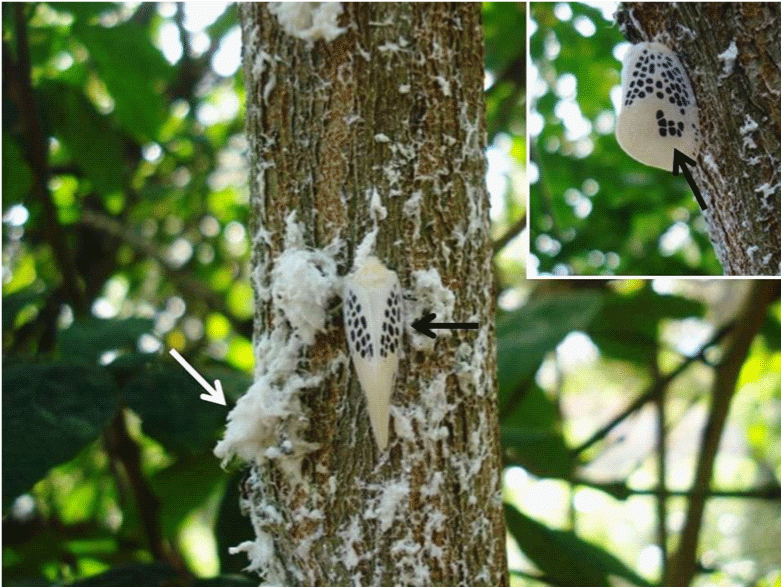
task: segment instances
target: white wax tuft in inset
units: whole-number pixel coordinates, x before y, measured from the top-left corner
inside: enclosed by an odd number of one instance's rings
[[[644,164],[669,171],[673,170],[673,152],[677,149],[692,159],[696,159],[699,137],[699,126],[698,110],[689,78],[676,54],[668,46],[655,42],[643,42],[631,46],[624,59],[622,74],[622,103],[616,127],[616,137],[620,146],[630,157]]]

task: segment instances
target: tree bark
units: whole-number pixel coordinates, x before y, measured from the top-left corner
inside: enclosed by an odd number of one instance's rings
[[[257,397],[258,410],[271,412],[270,402],[284,396],[287,402],[271,433],[256,443],[251,472],[242,489],[257,537],[237,548],[248,552],[252,567],[271,585],[506,585],[505,533],[500,492],[501,459],[496,405],[494,311],[484,153],[485,137],[481,8],[478,3],[344,3],[332,24],[318,33],[326,3],[283,14],[264,2],[239,4],[242,22],[254,246],[256,385],[266,390]],[[327,284],[331,261],[340,277],[349,271],[358,246],[367,247],[398,275],[406,294],[407,326],[424,310],[438,311],[437,321],[479,321],[478,331],[441,331],[434,342],[407,328],[391,406],[390,443],[384,452],[376,447],[356,374],[349,360],[338,296],[331,296],[324,321],[310,345],[275,292],[281,257],[292,250],[318,255]],[[244,397],[231,415],[226,438],[216,452],[225,458],[248,453],[231,429],[248,413]],[[284,377],[268,377],[275,365],[270,358],[286,348],[298,348]],[[301,382],[294,394],[285,395],[293,380]]]
[[[778,24],[781,20],[781,6],[776,3],[653,3],[631,2],[623,5],[616,17],[631,42],[643,40],[661,41],[673,49],[681,59],[691,79],[699,108],[701,142],[696,166],[692,173],[708,208],[703,213],[708,223],[711,241],[727,275],[781,275],[781,35]]]

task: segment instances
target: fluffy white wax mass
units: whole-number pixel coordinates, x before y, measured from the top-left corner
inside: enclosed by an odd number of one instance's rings
[[[622,149],[631,157],[644,164],[669,171],[673,170],[673,154],[675,149],[696,160],[699,136],[697,107],[689,78],[676,54],[665,45],[655,42],[642,42],[632,46],[624,58],[622,74],[622,102],[616,128],[616,138]]]

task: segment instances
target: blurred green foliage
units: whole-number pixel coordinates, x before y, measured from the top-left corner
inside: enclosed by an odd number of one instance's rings
[[[200,385],[164,352],[174,346],[209,380],[220,379],[230,403],[250,385],[253,297],[248,283],[249,235],[243,128],[243,85],[236,46],[234,73],[217,73],[214,64],[223,44],[237,43],[238,26],[235,6],[223,5],[200,29],[191,27],[194,14],[183,5],[88,3],[3,4],[3,432],[4,584],[26,584],[29,579],[72,580],[109,570],[96,584],[138,585],[176,575],[170,565],[145,566],[155,546],[147,542],[150,522],[161,532],[160,543],[179,548],[193,571],[204,573],[203,563],[190,557],[183,539],[195,516],[217,509],[231,480],[211,452],[224,427],[226,408],[200,402]],[[252,532],[234,493],[221,510],[234,523],[216,538],[223,572],[240,571],[243,557],[227,555],[227,547]],[[167,59],[160,47],[174,47],[187,42],[180,57]],[[35,153],[44,153],[44,173]],[[150,488],[151,501],[138,487]],[[78,283],[79,297],[68,284]]]
[[[507,482],[504,488],[507,529],[533,572],[527,574],[511,559],[512,585],[611,585],[620,576],[629,584],[646,585],[656,577],[646,566],[640,577],[632,566],[639,561],[638,553],[657,543],[654,526],[658,521],[637,523],[638,511],[652,512],[657,496],[635,489],[637,485],[657,487],[659,479],[649,417],[653,409],[650,391],[670,374],[665,388],[667,461],[666,487],[688,487],[692,466],[700,440],[700,424],[695,424],[696,435],[681,436],[685,421],[693,417],[700,422],[709,409],[713,366],[718,365],[718,332],[710,322],[726,320],[725,311],[733,302],[728,295],[709,305],[702,295],[731,283],[681,282],[666,293],[661,282],[635,280],[605,283],[597,281],[544,282],[535,288],[530,299],[518,309],[500,313],[497,320],[499,407],[506,476],[522,467],[524,483]],[[736,487],[734,500],[710,499],[700,541],[718,553],[719,562],[697,585],[730,585],[735,580],[728,567],[733,559],[751,560],[754,584],[775,585],[781,565],[777,549],[771,553],[761,545],[777,539],[778,498],[781,494],[781,412],[781,303],[776,299],[742,369],[730,418],[731,435],[744,436],[749,446],[745,452],[722,447],[711,488]],[[667,516],[685,515],[685,500],[666,498]],[[734,515],[741,530],[726,532],[715,523]],[[751,499],[752,488],[766,484],[765,501]],[[574,367],[572,353],[596,355]],[[571,529],[599,528],[589,539]],[[541,523],[557,516],[568,520],[561,525]],[[627,531],[634,523],[642,528],[638,537]],[[618,416],[633,424],[618,428]],[[626,469],[639,473],[634,482]]]
[[[491,194],[492,233],[497,243],[495,249],[503,252],[500,264],[507,273],[507,283],[518,281],[512,275],[522,275],[525,271],[526,259],[517,243],[526,235],[520,236],[525,227],[527,191],[525,171],[526,159],[526,63],[527,59],[525,47],[526,21],[525,4],[510,2],[492,2],[483,4],[483,29],[485,40],[485,98],[489,169],[488,188],[498,189],[491,176],[501,175],[504,182],[504,192],[500,202]],[[515,238],[516,246],[507,246]]]
[[[529,91],[532,172],[530,176],[530,250],[534,258],[529,261],[534,274],[559,276],[574,275],[722,275],[722,271],[708,238],[705,221],[694,196],[683,178],[633,161],[618,145],[614,137],[615,119],[614,103],[620,96],[620,57],[627,44],[617,27],[599,9],[582,3],[530,3],[531,34],[530,55],[533,66]]]

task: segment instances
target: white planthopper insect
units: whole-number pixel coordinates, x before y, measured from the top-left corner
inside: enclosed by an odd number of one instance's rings
[[[678,57],[668,46],[657,42],[642,42],[631,46],[624,59],[622,73],[622,101],[616,128],[616,138],[622,149],[636,161],[672,172],[674,148],[692,159],[696,159],[699,139],[699,118],[697,105],[689,78]]]
[[[351,355],[366,401],[372,429],[379,449],[387,447],[389,432],[389,407],[398,367],[398,358],[401,339],[402,314],[400,285],[396,273],[388,269],[377,257],[369,256],[357,262],[353,272],[345,278],[344,307],[345,328]]]

